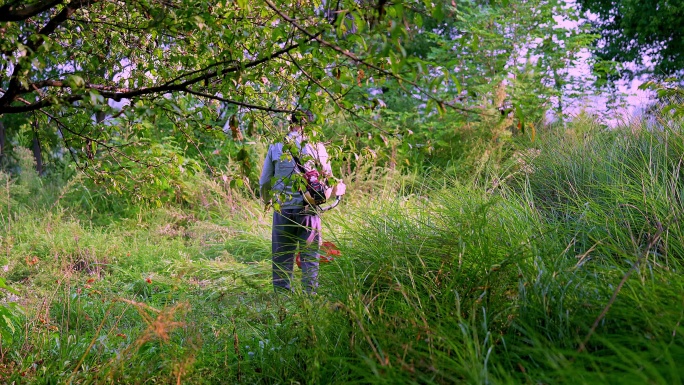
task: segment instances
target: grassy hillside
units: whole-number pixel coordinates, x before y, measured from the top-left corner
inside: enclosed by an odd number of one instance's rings
[[[193,180],[193,205],[133,209],[114,219],[94,204],[93,194],[76,181],[55,188],[26,170],[18,180],[5,175],[0,190],[0,284],[5,283],[0,304],[0,379],[6,383],[185,383],[304,383],[308,384],[501,383],[631,383],[676,384],[684,379],[684,279],[681,274],[684,252],[683,184],[684,133],[679,125],[651,130],[638,126],[605,132],[586,121],[567,128],[538,134],[541,138],[500,160],[481,154],[474,175],[434,174],[416,177],[360,169],[348,178],[350,194],[341,207],[324,215],[324,238],[336,242],[343,255],[322,267],[319,295],[274,295],[270,285],[270,216],[254,201],[206,177]]]

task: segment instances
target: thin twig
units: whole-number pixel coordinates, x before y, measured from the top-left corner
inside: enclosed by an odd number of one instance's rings
[[[189,88],[185,88],[181,91],[197,96],[215,100],[230,104],[236,105],[242,107],[255,110],[260,110],[270,112],[274,112],[291,113],[292,111],[290,110],[275,108],[260,106],[228,99],[214,95],[192,90]]]

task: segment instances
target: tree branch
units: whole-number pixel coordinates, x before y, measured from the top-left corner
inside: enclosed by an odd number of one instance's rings
[[[208,70],[215,67],[226,64],[230,64],[234,67],[240,64],[236,60],[233,59],[225,61],[217,62],[209,65],[204,68],[186,73],[178,76],[166,82],[165,84],[172,84],[186,77],[198,74]]]
[[[64,141],[68,148],[75,163],[79,164],[76,156],[71,148],[68,143],[65,135],[60,131],[63,129],[72,134],[81,138],[91,140],[101,145],[110,152],[114,152],[133,162],[144,165],[147,167],[156,167],[160,164],[154,165],[149,163],[143,162],[137,159],[131,157],[119,150],[114,146],[109,145],[104,142],[71,130],[68,126],[61,122],[58,118],[51,114],[46,111],[39,109],[39,111],[48,117],[56,122],[59,130]],[[26,104],[30,104],[31,103],[23,99],[19,98],[19,100]]]
[[[0,22],[13,22],[22,21],[36,15],[64,2],[64,0],[42,0],[31,4],[25,5],[18,1],[13,2],[0,6]]]
[[[55,121],[61,128],[75,136],[85,139],[90,140],[104,147],[107,151],[112,152],[132,162],[142,165],[146,167],[159,167],[161,163],[154,164],[145,162],[142,161],[126,154],[114,146],[110,145],[103,141],[81,133],[76,132],[70,128],[56,117],[45,111],[41,109],[41,112],[47,116]]]
[[[324,86],[317,80],[301,67],[299,63],[288,53],[287,55],[292,63],[300,70],[305,77],[315,84],[327,94],[331,97],[332,101],[336,103],[336,104],[341,110],[345,110],[353,114],[353,111],[344,107],[334,95]]]
[[[190,92],[189,86],[221,75],[255,67],[259,65],[279,57],[301,46],[296,43],[241,66],[238,62],[227,69],[211,71],[199,76],[174,84],[167,81],[161,85],[136,89],[120,88],[113,86],[100,85],[88,83],[84,85],[84,89],[96,90],[104,97],[118,101],[147,95],[171,92]],[[27,89],[17,89],[18,83],[14,90],[10,87],[0,99],[0,114],[9,113],[19,113],[37,110],[56,104],[47,98],[28,105],[14,106],[8,105],[20,95],[29,92],[34,85],[38,88],[50,87],[61,88],[70,88],[69,84],[62,80],[44,80],[35,83]],[[244,107],[276,112],[290,112],[285,110],[272,109],[255,105],[243,104]],[[61,100],[61,102],[70,103],[84,99],[85,95],[77,94]],[[179,76],[177,80],[194,73],[198,71]],[[241,102],[225,100],[229,103],[236,104]],[[201,96],[217,98],[206,93]],[[13,78],[11,84],[17,79]],[[214,67],[213,63],[208,68]]]
[[[212,71],[205,74],[186,81],[180,84],[182,87],[186,87],[204,80],[208,80],[221,74],[236,72],[245,69],[252,68],[281,56],[299,47],[300,43],[296,43],[279,50],[260,59],[255,60],[242,66],[238,63],[222,71]],[[309,41],[314,39],[323,33],[319,31],[317,34],[313,34],[309,37]],[[181,78],[188,75],[186,75],[179,77]]]
[[[78,9],[89,6],[100,1],[101,0],[73,0],[66,6],[45,25],[38,33],[34,40],[29,39],[29,44],[26,45],[32,52],[44,43],[44,36],[50,35]]]
[[[205,93],[192,90],[188,88],[186,88],[181,91],[194,95],[207,98],[219,101],[226,103],[243,107],[250,109],[259,110],[270,112],[274,112],[291,113],[293,110],[288,110],[268,107],[256,105],[251,104],[228,99],[210,94]]]
[[[35,39],[28,39],[27,48],[27,56],[36,51],[45,41],[45,36],[50,35],[78,9],[90,5],[100,0],[73,0],[56,15],[35,35]],[[0,99],[0,106],[7,106],[20,94],[29,92],[30,88],[23,88],[19,79],[24,71],[24,65],[26,62],[19,61],[15,66],[11,76],[8,89]],[[32,110],[35,110],[47,106],[46,104]]]

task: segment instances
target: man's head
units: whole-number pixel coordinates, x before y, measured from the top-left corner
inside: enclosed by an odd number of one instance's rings
[[[314,121],[314,118],[312,112],[308,110],[297,110],[292,113],[291,118],[291,129],[296,129],[301,127]]]

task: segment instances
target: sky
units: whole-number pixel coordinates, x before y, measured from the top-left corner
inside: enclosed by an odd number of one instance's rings
[[[594,114],[604,123],[612,127],[627,122],[641,115],[646,106],[653,100],[653,92],[638,89],[645,82],[645,78],[636,78],[632,80],[621,80],[616,83],[618,96],[618,107],[610,109],[610,96],[604,93],[596,95],[587,95],[567,106],[566,112],[572,117],[584,112]],[[586,49],[580,52],[576,65],[569,69],[569,74],[581,78],[591,77],[591,53]],[[555,17],[559,27],[572,29],[577,28],[582,23],[596,19],[596,15],[586,12],[579,21],[572,21],[560,17]],[[576,7],[574,0],[567,0],[567,7]],[[649,63],[648,57],[643,62]]]

